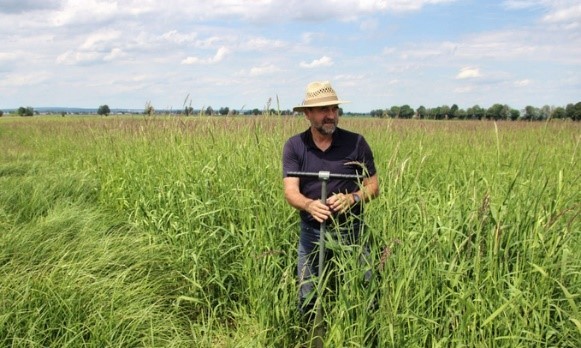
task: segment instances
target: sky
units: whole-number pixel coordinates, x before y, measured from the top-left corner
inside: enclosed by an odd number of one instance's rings
[[[366,112],[403,105],[433,107],[457,104],[461,109],[478,105],[486,108],[498,102],[519,110],[527,106],[563,106],[581,101],[581,0],[211,0],[0,0],[0,110],[21,107],[77,107],[96,108],[105,104],[112,108],[143,110],[148,102],[157,109],[205,108],[241,110],[270,108],[291,109],[302,102],[307,84],[312,81],[330,81],[340,98],[351,102],[342,106],[346,112]]]

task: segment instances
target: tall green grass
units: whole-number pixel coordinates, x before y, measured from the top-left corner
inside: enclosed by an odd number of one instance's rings
[[[307,344],[308,336],[297,314],[295,273],[298,214],[284,202],[282,193],[281,150],[286,138],[308,127],[304,119],[287,117],[219,118],[83,117],[79,118],[0,119],[0,188],[0,342],[5,346],[107,346],[298,347]],[[441,346],[514,347],[576,347],[581,345],[581,316],[579,310],[581,271],[579,146],[581,127],[573,122],[526,123],[436,122],[343,118],[340,126],[363,133],[374,150],[380,178],[382,195],[367,206],[365,237],[372,248],[373,280],[364,283],[357,250],[337,250],[344,256],[332,261],[342,280],[334,297],[325,297],[326,346],[436,347]]]

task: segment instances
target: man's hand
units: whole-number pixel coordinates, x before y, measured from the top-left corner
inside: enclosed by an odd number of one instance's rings
[[[354,199],[352,195],[350,194],[337,193],[339,194],[334,194],[326,200],[326,202],[330,209],[334,212],[345,213],[354,203]]]
[[[319,200],[310,200],[305,207],[305,211],[307,211],[314,219],[320,223],[327,220],[331,216],[332,212],[330,208],[325,204],[324,204]]]

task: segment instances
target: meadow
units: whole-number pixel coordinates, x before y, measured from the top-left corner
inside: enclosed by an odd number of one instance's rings
[[[298,214],[283,200],[281,154],[284,140],[309,126],[302,117],[182,117],[161,116],[85,117],[0,118],[0,345],[4,347],[300,347],[308,345],[308,336],[296,308],[297,285],[295,279]],[[362,272],[351,252],[335,261],[344,278],[333,298],[324,300],[327,347],[581,347],[581,218],[580,122],[559,121],[543,122],[441,121],[376,119],[343,117],[339,126],[362,133],[373,148],[380,179],[381,196],[366,205],[366,239],[372,250],[373,278],[369,284],[361,284]],[[369,307],[371,299],[377,299],[377,306]]]

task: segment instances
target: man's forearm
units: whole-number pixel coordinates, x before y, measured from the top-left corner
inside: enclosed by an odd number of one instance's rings
[[[299,210],[303,210],[307,211],[309,206],[314,200],[307,197],[303,195],[299,192],[286,192],[285,194],[285,198],[290,205],[295,208]]]
[[[379,195],[379,187],[378,182],[377,175],[364,179],[361,189],[351,193],[357,194],[362,202],[367,202],[373,199]]]

